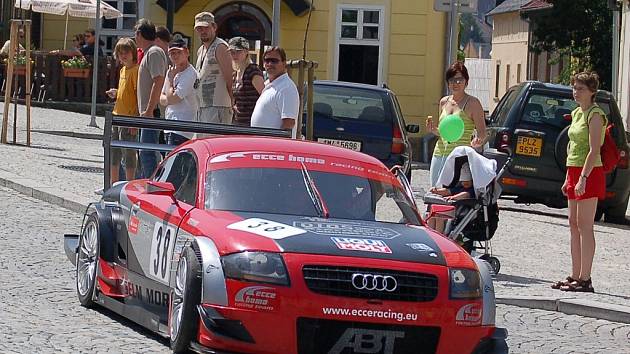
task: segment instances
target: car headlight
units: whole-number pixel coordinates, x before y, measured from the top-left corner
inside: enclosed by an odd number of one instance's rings
[[[289,279],[283,259],[280,254],[267,252],[241,252],[222,257],[222,264],[225,277],[240,280],[256,282],[271,283],[283,285],[289,285]]]
[[[475,270],[467,269],[451,268],[449,269],[450,289],[450,298],[455,299],[473,299],[480,298],[482,294],[481,278],[479,272]]]

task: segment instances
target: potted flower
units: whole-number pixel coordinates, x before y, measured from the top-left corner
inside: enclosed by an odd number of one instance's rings
[[[76,57],[61,61],[64,76],[72,78],[88,78],[90,73],[90,68],[91,64],[83,57],[74,56]]]
[[[15,59],[14,64],[13,71],[14,75],[25,75],[26,71],[26,67],[27,59],[25,55],[23,54],[18,54]],[[8,58],[5,58],[4,61],[5,65],[9,64],[8,63]],[[30,61],[31,65],[33,65],[35,61],[31,60]]]

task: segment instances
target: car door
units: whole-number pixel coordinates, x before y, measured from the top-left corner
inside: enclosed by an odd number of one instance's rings
[[[373,90],[348,86],[315,84],[314,93],[314,140],[320,142],[343,147],[362,152],[382,160],[389,158],[391,151],[393,132],[393,120],[394,114],[392,105],[385,91]]]
[[[160,165],[152,181],[172,183],[175,190],[174,197],[161,193],[151,193],[147,187],[139,196],[137,201],[132,207],[132,212],[138,218],[139,226],[136,234],[130,237],[128,245],[128,258],[129,280],[138,290],[134,290],[136,304],[160,316],[160,322],[165,323],[167,317],[169,289],[169,283],[175,269],[173,257],[176,241],[177,233],[182,220],[196,205],[198,172],[197,160],[193,151],[183,150],[170,156]]]

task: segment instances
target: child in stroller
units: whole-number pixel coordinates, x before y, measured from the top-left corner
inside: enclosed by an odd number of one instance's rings
[[[447,219],[446,224],[441,231],[446,236],[456,241],[470,253],[476,250],[484,250],[479,258],[487,260],[495,274],[499,273],[500,265],[499,259],[492,256],[491,240],[498,226],[498,210],[497,201],[502,191],[497,181],[511,160],[509,156],[498,173],[497,170],[497,161],[486,158],[470,147],[462,146],[454,149],[452,153],[448,156],[443,169],[438,179],[438,185],[442,185],[452,193],[459,191],[457,198],[440,195],[445,193],[442,188],[435,189],[438,193],[427,193],[423,198],[429,214],[426,219],[430,226],[435,223],[430,220],[438,217]],[[467,169],[462,169],[464,163],[468,165],[471,172],[472,182],[472,192],[457,189],[457,184],[464,185],[460,182],[462,173],[466,174]],[[469,199],[460,198],[467,194],[471,194]]]
[[[461,168],[457,184],[451,188],[440,187],[432,187],[428,192],[443,197],[445,201],[454,201],[475,198],[475,196],[470,168],[468,163],[464,163]],[[444,207],[439,205],[432,205],[430,210],[434,213],[435,217],[429,220],[431,227],[440,233],[444,232],[445,224],[447,218],[439,216],[443,216],[453,209],[452,207],[448,206]],[[448,216],[452,218],[454,215],[449,214]]]

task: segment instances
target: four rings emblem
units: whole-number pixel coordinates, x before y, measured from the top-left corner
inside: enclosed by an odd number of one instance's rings
[[[363,290],[367,290],[392,292],[396,290],[398,285],[396,280],[393,276],[385,275],[378,275],[358,273],[354,273],[352,276],[352,284],[356,289]]]

